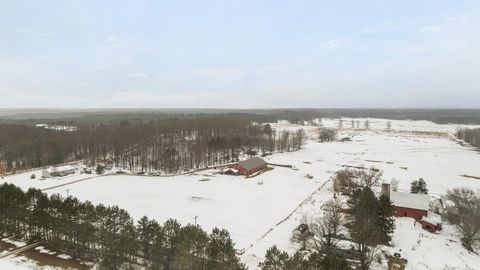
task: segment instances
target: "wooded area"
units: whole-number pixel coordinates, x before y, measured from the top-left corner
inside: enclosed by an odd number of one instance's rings
[[[151,269],[167,269],[230,270],[245,269],[236,255],[233,243],[227,230],[215,229],[209,234],[196,225],[180,225],[176,220],[168,220],[162,225],[155,221],[144,217],[135,224],[128,212],[115,206],[94,205],[88,201],[82,202],[71,196],[65,198],[56,194],[49,197],[37,189],[30,189],[26,192],[11,184],[1,184],[0,189],[0,236],[21,241],[40,241],[42,245],[59,253],[64,253],[84,261],[98,263],[100,269]]]
[[[0,125],[0,162],[3,161],[7,171],[40,167],[67,162],[82,160],[92,165],[109,160],[117,167],[139,170],[144,172],[157,171],[172,173],[226,163],[238,161],[241,157],[274,152],[294,151],[301,148],[305,140],[305,132],[301,130],[294,132],[287,131],[277,132],[268,125],[258,124],[242,117],[224,116],[215,116],[188,118],[184,119],[165,119],[143,123],[131,123],[127,121],[123,121],[118,124],[106,125],[90,125],[78,126],[77,131],[70,132],[52,130],[21,125],[8,124]]]
[[[456,134],[456,136],[460,139],[461,139],[475,147],[480,147],[480,128],[475,129],[463,128],[464,129],[459,129]]]

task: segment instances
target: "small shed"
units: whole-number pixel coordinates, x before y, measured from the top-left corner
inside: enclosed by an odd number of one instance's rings
[[[238,174],[238,170],[233,168],[226,168],[221,171],[223,174],[230,175],[234,175]]]
[[[267,166],[267,162],[266,162],[262,159],[259,157],[255,157],[250,159],[242,161],[241,161],[230,166],[230,168],[232,168],[239,171],[238,172],[238,173],[244,175],[249,175],[256,172],[266,168]]]
[[[420,221],[422,228],[431,232],[435,232],[441,230],[442,230],[441,219],[440,215],[434,213],[429,211],[427,215],[427,216],[422,217],[422,218]]]

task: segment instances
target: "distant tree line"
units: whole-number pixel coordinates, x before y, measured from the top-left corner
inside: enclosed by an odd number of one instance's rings
[[[93,165],[98,161],[111,160],[115,166],[130,169],[136,169],[144,171],[161,171],[172,173],[236,161],[245,156],[275,152],[295,151],[301,148],[307,138],[303,130],[294,131],[277,131],[266,124],[256,124],[242,117],[211,116],[182,119],[165,119],[143,123],[131,123],[127,121],[122,121],[118,124],[106,125],[91,125],[79,126],[77,131],[71,132],[50,130],[22,125],[12,125],[8,124],[0,125],[0,161],[10,171],[25,169],[80,160],[86,160]]]
[[[82,202],[71,196],[64,198],[56,194],[49,197],[37,189],[30,189],[26,192],[11,184],[1,184],[0,189],[0,236],[22,241],[40,241],[43,246],[57,252],[71,255],[81,260],[97,263],[100,269],[171,269],[228,270],[245,269],[236,255],[233,243],[228,231],[216,228],[209,234],[196,225],[180,225],[176,220],[168,220],[162,225],[155,221],[143,216],[136,224],[126,211],[115,206],[94,205],[88,201]]]
[[[480,128],[475,129],[463,128],[464,129],[459,129],[456,134],[456,136],[460,139],[461,139],[475,147],[480,147]]]
[[[261,123],[275,122],[279,120],[287,120],[292,123],[300,124],[318,118],[330,118],[337,119],[342,117],[349,118],[377,118],[397,120],[427,120],[441,124],[453,123],[458,124],[480,124],[480,109],[359,109],[355,109],[269,109],[265,110],[259,109],[200,109],[138,110],[119,110],[63,111],[21,110],[17,112],[13,111],[4,116],[0,116],[0,124],[19,124],[34,125],[38,123],[57,125],[80,125],[91,124],[95,125],[104,124],[117,124],[123,120],[127,120],[131,123],[143,123],[173,118],[180,119],[221,116],[232,117],[239,117]],[[357,128],[361,127],[357,122]]]

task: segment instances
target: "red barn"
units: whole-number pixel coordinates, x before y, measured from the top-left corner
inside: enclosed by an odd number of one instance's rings
[[[394,207],[394,216],[399,217],[410,217],[420,221],[423,217],[428,216],[429,204],[429,196],[425,194],[414,194],[402,192],[390,192],[390,198],[393,203]]]
[[[382,193],[390,197],[394,207],[394,216],[399,217],[408,217],[413,218],[422,225],[422,228],[431,232],[434,232],[442,229],[441,222],[441,218],[439,215],[429,211],[429,195],[425,194],[414,194],[402,192],[391,192],[389,184],[384,183],[382,186]]]
[[[244,175],[249,175],[256,172],[266,168],[267,167],[267,163],[262,159],[258,157],[257,157],[252,158],[247,160],[241,161],[230,166],[232,168],[238,170],[238,173]]]

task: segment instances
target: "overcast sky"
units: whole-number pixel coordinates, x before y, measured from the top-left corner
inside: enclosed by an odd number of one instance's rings
[[[135,108],[207,108],[344,107],[433,107],[480,108],[480,1],[444,0],[360,1],[284,0],[229,0],[87,1],[18,1],[0,0],[0,107]]]

